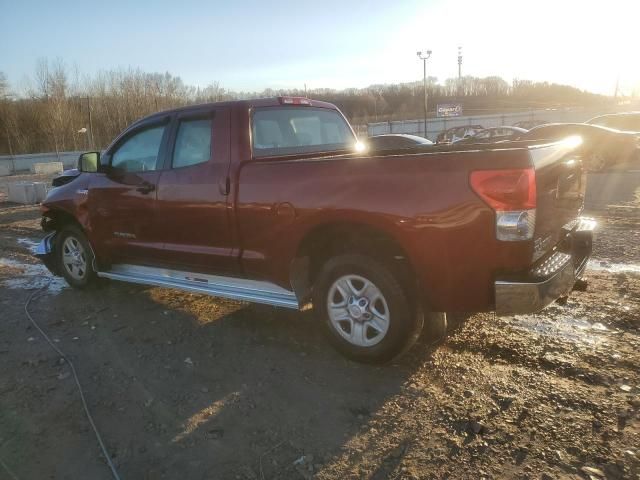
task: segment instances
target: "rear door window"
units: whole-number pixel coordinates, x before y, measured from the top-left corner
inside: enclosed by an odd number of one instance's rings
[[[209,117],[202,119],[198,119],[184,120],[180,121],[176,138],[172,164],[173,168],[185,167],[207,162],[211,157],[211,143],[212,121]]]
[[[252,136],[253,152],[255,157],[344,150],[353,148],[355,141],[355,137],[345,120],[337,111],[329,109],[306,107],[267,107],[256,109],[253,114],[252,127]]]

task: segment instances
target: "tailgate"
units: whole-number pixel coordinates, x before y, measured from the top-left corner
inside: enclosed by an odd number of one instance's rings
[[[577,146],[568,141],[549,145],[530,147],[529,151],[536,174],[536,189],[537,193],[536,212],[536,225],[534,235],[534,261],[539,259],[561,241],[567,233],[576,226],[578,217],[583,209],[586,184],[586,177],[582,162],[578,154],[574,153]]]

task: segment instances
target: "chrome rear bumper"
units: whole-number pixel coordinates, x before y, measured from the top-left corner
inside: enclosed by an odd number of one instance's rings
[[[593,219],[581,218],[579,222],[556,251],[539,265],[519,278],[497,279],[494,284],[496,313],[503,315],[529,313],[533,313],[541,310],[557,299],[570,293],[577,279],[581,277],[585,269],[592,250],[592,238],[596,223]]]

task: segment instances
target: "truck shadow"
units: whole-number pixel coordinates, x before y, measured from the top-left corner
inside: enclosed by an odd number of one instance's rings
[[[66,290],[60,295],[41,298],[33,309],[50,312],[46,317],[49,330],[66,329],[68,336],[90,324],[96,326],[89,345],[74,344],[72,353],[80,365],[81,376],[92,375],[88,396],[99,400],[94,413],[124,478],[276,478],[298,478],[318,473],[338,459],[351,440],[363,432],[379,410],[407,386],[416,370],[429,363],[435,346],[421,340],[409,353],[385,367],[362,365],[344,359],[329,346],[312,312],[297,312],[220,300],[209,297],[109,282],[97,290],[84,292]],[[67,319],[61,328],[59,318]]]
[[[97,424],[124,478],[298,478],[322,472],[339,460],[352,441],[369,429],[377,414],[410,384],[416,372],[430,363],[435,346],[421,339],[411,351],[388,366],[366,366],[346,360],[329,346],[312,312],[301,313],[166,290],[105,281],[98,288],[80,292],[60,285],[34,300],[29,310],[74,361]],[[66,367],[43,342],[39,355],[52,361],[41,365],[47,380],[33,377],[33,388],[49,391],[65,388],[66,395],[47,395],[47,407],[40,417],[24,410],[25,431],[16,431],[16,454],[4,456],[22,478],[38,478],[55,467],[58,476],[99,478],[106,467],[96,458],[97,446],[82,414],[59,424],[70,431],[63,442],[55,434],[43,434],[36,445],[30,439],[29,428],[36,428],[39,421],[68,418],[68,410],[78,399]],[[33,210],[11,216],[5,244],[16,259],[30,267],[27,248],[15,238],[34,238]],[[28,281],[2,298],[11,306],[12,327],[17,329],[12,343],[24,341],[22,307],[35,283]],[[32,271],[5,270],[2,281],[19,277],[29,281]],[[26,352],[15,350],[15,363],[20,369]],[[75,448],[82,450],[83,461],[69,459]],[[43,454],[40,467],[25,460]],[[37,270],[38,279],[45,281],[46,272]],[[16,220],[32,221],[33,225],[14,224]],[[16,406],[25,400],[17,394]],[[86,426],[74,429],[75,422]]]

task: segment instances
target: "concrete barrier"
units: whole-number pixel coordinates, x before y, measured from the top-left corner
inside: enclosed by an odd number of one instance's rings
[[[64,167],[62,162],[49,162],[45,163],[34,163],[31,167],[31,172],[35,174],[51,174],[60,173],[63,171]]]
[[[12,170],[9,165],[4,164],[0,164],[0,176],[6,176],[11,175],[12,171]]]
[[[43,182],[16,182],[8,184],[8,194],[7,201],[28,205],[35,204],[42,202],[46,196],[47,192],[47,184]]]
[[[9,168],[12,174],[23,172],[30,171],[33,164],[38,163],[62,162],[65,169],[75,168],[77,164],[78,158],[81,152],[77,151],[50,153],[32,154],[28,154],[9,156],[0,156],[0,166]]]

